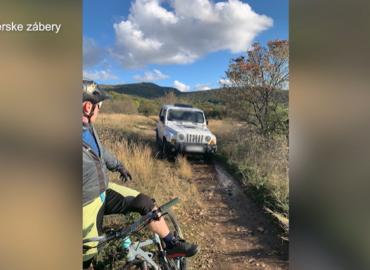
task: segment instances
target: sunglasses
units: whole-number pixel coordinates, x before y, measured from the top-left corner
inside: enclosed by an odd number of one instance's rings
[[[97,105],[100,111],[102,105],[102,101],[98,103],[97,104]]]

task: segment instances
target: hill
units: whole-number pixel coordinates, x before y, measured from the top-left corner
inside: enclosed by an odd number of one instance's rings
[[[143,83],[130,84],[116,85],[107,85],[101,84],[102,88],[108,91],[113,91],[122,94],[133,95],[141,97],[148,99],[153,99],[164,96],[170,92],[175,92],[173,93],[177,96],[182,92],[178,90],[178,89],[170,87],[162,87],[157,85],[153,83],[147,83],[143,82]]]
[[[215,104],[220,103],[219,98],[215,94],[219,91],[225,91],[222,89],[215,89],[198,91],[190,92],[182,92],[175,88],[171,87],[162,87],[157,85],[153,83],[144,83],[129,84],[117,85],[107,85],[101,84],[102,88],[108,91],[113,91],[117,93],[149,99],[155,99],[160,97],[164,97],[168,93],[172,92],[178,97],[191,104],[209,102]],[[289,95],[289,91],[284,91],[284,95],[282,97],[282,103],[288,103]]]
[[[219,91],[224,91],[221,89],[212,89],[210,90],[206,90],[190,92],[180,92],[177,96],[185,100],[186,100],[190,103],[199,103],[208,102],[216,104],[220,102],[219,98],[214,94]]]
[[[216,89],[202,91],[188,92],[182,92],[175,88],[171,87],[162,87],[157,85],[153,83],[144,83],[129,84],[117,85],[109,85],[101,84],[102,88],[108,91],[113,91],[117,93],[149,99],[154,99],[162,97],[171,92],[173,92],[176,96],[185,100],[190,103],[200,103],[204,102],[217,103],[220,101],[214,96],[214,90],[220,90]]]

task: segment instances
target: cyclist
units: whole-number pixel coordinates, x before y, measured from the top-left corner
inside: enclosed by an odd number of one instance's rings
[[[83,239],[102,235],[102,224],[104,215],[117,214],[126,214],[129,212],[137,212],[144,216],[156,208],[151,198],[135,190],[109,182],[108,177],[107,169],[113,172],[119,172],[121,180],[132,180],[131,174],[120,161],[115,158],[101,143],[95,129],[92,125],[96,118],[104,100],[111,98],[100,86],[90,79],[83,78],[82,128],[83,148]],[[164,218],[159,220],[151,222],[148,226],[150,230],[158,234],[166,245],[166,253],[168,258],[185,257],[190,257],[196,254],[200,249],[198,245],[188,243],[184,240],[173,236],[165,223]],[[91,248],[83,254],[83,269],[93,269],[92,262],[92,258],[100,252],[101,248],[93,248],[99,243],[93,242],[88,244]]]

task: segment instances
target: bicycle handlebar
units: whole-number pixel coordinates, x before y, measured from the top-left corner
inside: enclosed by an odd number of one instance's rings
[[[132,225],[131,226],[120,231],[114,233],[107,236],[101,236],[92,238],[84,239],[83,240],[83,244],[89,242],[102,241],[106,242],[115,238],[119,237],[123,235],[126,235],[135,230],[139,227],[141,223],[152,217],[154,217],[157,213],[161,212],[161,213],[167,210],[171,207],[179,202],[179,198],[176,198],[163,205],[156,210],[151,212],[140,219]]]
[[[158,211],[159,209],[159,212],[163,212],[167,210],[171,207],[179,202],[179,200],[180,199],[176,198],[174,199],[169,202],[165,204],[160,207],[159,207]]]

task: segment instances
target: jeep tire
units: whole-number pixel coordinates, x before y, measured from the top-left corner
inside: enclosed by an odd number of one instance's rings
[[[167,146],[167,142],[165,138],[163,138],[162,146],[161,151],[162,149],[161,153],[162,155],[162,159],[164,159],[168,154]]]
[[[156,141],[159,147],[161,146],[158,134],[158,130],[156,128]]]

